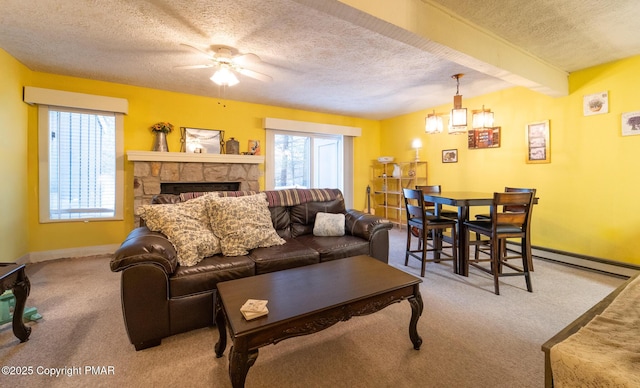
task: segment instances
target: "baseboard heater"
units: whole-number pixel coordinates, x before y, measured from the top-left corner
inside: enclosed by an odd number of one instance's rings
[[[626,278],[633,276],[640,270],[640,266],[632,264],[605,259],[552,249],[548,248],[532,246],[532,257],[547,260],[585,269],[609,274]],[[518,246],[517,251],[519,251],[519,244],[509,242],[507,246],[511,245]]]

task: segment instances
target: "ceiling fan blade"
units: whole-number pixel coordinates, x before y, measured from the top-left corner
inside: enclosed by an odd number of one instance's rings
[[[213,64],[203,64],[199,65],[192,65],[180,66],[176,66],[173,68],[180,69],[195,69],[210,68],[216,66]]]
[[[260,73],[248,69],[242,68],[236,70],[241,74],[261,81],[268,82],[272,81],[273,80],[270,76]]]
[[[188,44],[182,43],[179,44],[181,45],[191,49],[192,50],[194,50],[199,53],[204,55],[208,58],[210,59],[214,59],[214,55],[211,53],[196,47]]]
[[[245,65],[253,63],[261,62],[261,60],[259,56],[255,54],[251,53],[246,53],[248,54],[244,54],[233,57],[233,62],[236,64],[241,65]]]

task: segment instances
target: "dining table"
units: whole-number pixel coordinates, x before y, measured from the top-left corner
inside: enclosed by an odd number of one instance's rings
[[[458,242],[457,240],[458,258],[457,271],[457,275],[468,276],[469,244],[469,235],[466,227],[464,223],[469,220],[469,211],[471,206],[483,206],[490,207],[493,203],[494,192],[458,191],[442,191],[434,193],[424,193],[423,197],[426,202],[431,202],[438,205],[444,205],[457,207]],[[436,214],[438,216],[442,206],[435,206]],[[534,204],[537,203],[537,198],[534,198]]]

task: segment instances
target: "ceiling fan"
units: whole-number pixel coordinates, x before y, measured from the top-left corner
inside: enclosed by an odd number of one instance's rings
[[[217,68],[217,70],[210,79],[215,83],[221,86],[232,86],[240,82],[234,73],[238,73],[261,81],[267,82],[272,81],[272,77],[262,73],[257,72],[248,68],[253,63],[258,63],[262,60],[254,53],[238,54],[236,49],[226,46],[211,46],[209,50],[205,51],[188,44],[181,44],[206,56],[211,62],[197,65],[177,66],[176,68],[185,69]]]

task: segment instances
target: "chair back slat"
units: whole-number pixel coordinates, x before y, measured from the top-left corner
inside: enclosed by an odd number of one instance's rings
[[[494,193],[493,204],[491,208],[491,216],[494,226],[498,224],[509,224],[516,225],[524,231],[527,229],[530,212],[533,200],[533,192],[529,191],[530,192],[516,192]],[[498,211],[499,207],[504,207],[506,206],[511,208],[515,211],[501,212]]]
[[[525,222],[526,216],[526,212],[498,212],[497,215],[497,224],[511,224],[519,226]]]
[[[529,192],[533,193],[534,198],[535,197],[536,189],[527,188],[505,187],[505,192],[516,192],[525,193]],[[524,211],[522,206],[512,205],[506,205],[502,208],[504,212],[520,212]]]

